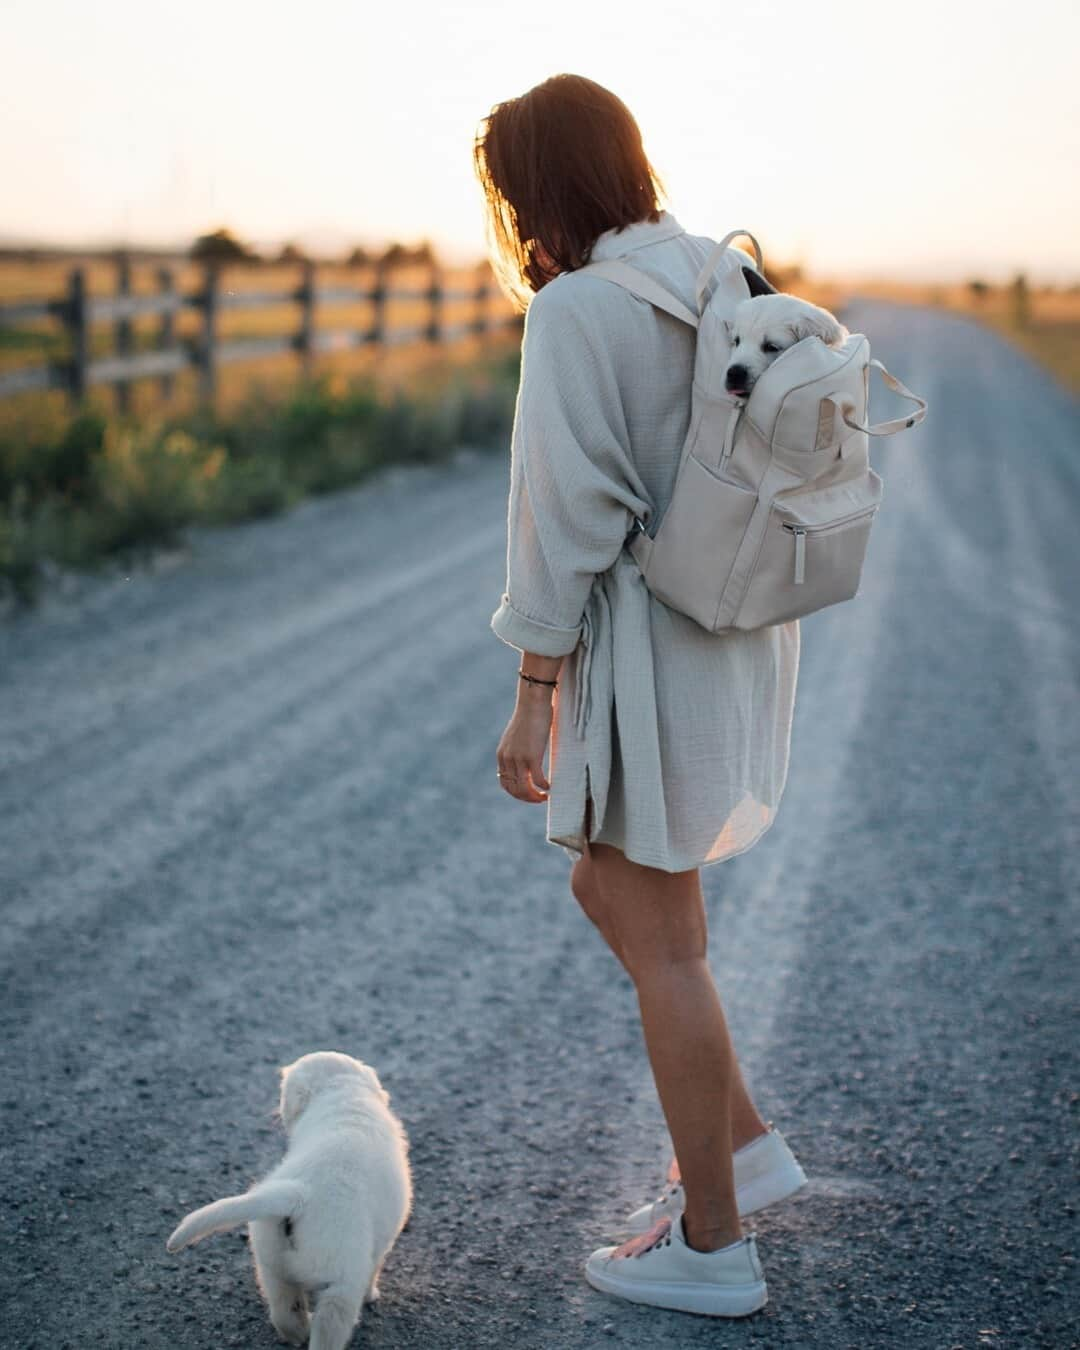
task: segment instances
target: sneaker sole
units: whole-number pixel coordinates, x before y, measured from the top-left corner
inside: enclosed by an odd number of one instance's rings
[[[750,1315],[765,1306],[768,1300],[765,1280],[747,1284],[710,1287],[690,1286],[674,1283],[648,1282],[623,1282],[609,1277],[586,1266],[585,1272],[588,1283],[597,1290],[632,1302],[706,1316],[736,1318]]]

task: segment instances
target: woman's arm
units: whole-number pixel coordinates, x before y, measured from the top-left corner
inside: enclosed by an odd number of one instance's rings
[[[527,312],[522,349],[522,368],[512,436],[507,555],[507,586],[490,624],[496,635],[521,653],[521,670],[540,679],[554,679],[582,636],[583,614],[593,580],[616,561],[634,517],[649,509],[629,454],[628,435],[608,334],[619,334],[623,305],[632,303],[627,294],[604,282],[594,283],[600,290],[568,288],[557,278],[535,296]],[[523,680],[516,672],[516,707],[497,750],[500,783],[508,793],[524,801],[542,802],[549,785],[542,766],[552,727],[553,688]],[[596,311],[612,304],[617,312]]]
[[[528,674],[542,680],[557,680],[565,656],[550,657],[530,652],[522,651],[521,670]],[[519,677],[519,685],[525,689],[547,689],[551,692],[549,687],[533,685]]]
[[[521,800],[532,802],[546,802],[550,783],[543,769],[543,760],[550,741],[554,689],[549,685],[532,683],[517,676],[517,698],[514,711],[497,748],[497,761],[500,785],[511,795]],[[565,656],[553,657],[522,651],[521,670],[542,680],[558,680]]]
[[[556,279],[535,296],[527,312],[522,347],[522,368],[511,442],[510,487],[507,518],[507,585],[491,623],[496,635],[521,652],[553,658],[572,652],[580,638],[584,607],[595,576],[607,570],[617,558],[635,517],[649,510],[632,459],[609,333],[617,335],[625,324],[624,303],[634,303],[629,294],[598,279],[579,296],[573,287],[560,287],[570,277]]]

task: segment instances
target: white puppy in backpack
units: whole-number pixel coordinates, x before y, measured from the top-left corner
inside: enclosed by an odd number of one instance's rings
[[[167,1249],[174,1252],[213,1233],[247,1222],[257,1283],[268,1304],[272,1324],[284,1340],[299,1345],[310,1336],[311,1350],[344,1350],[364,1306],[378,1297],[378,1278],[384,1262],[408,1218],[413,1200],[407,1137],[373,1068],[343,1053],[326,1051],[307,1054],[281,1070],[279,1113],[290,1142],[284,1159],[263,1179],[242,1195],[222,1199],[188,1214],[168,1239]],[[308,1295],[315,1295],[314,1312],[309,1312]]]
[[[756,381],[781,353],[805,338],[817,337],[829,347],[841,347],[849,335],[848,330],[828,311],[809,302],[782,292],[752,296],[737,305],[732,319],[726,325],[731,345],[730,360],[725,372],[725,389],[738,398],[748,398]]]

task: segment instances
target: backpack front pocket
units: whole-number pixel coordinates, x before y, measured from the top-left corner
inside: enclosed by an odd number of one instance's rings
[[[785,622],[853,597],[857,593],[871,527],[879,504],[876,500],[836,519],[812,521],[801,517],[790,507],[776,500],[770,509],[758,553],[733,625],[744,630]]]

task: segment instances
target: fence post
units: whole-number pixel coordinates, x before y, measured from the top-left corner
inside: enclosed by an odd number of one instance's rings
[[[430,307],[430,317],[425,332],[426,339],[430,342],[439,342],[442,334],[443,306],[444,299],[441,272],[437,263],[433,263],[431,269],[431,279],[426,294]]]
[[[204,288],[200,300],[203,311],[202,333],[199,345],[198,362],[200,371],[199,392],[200,400],[203,404],[212,406],[215,400],[217,384],[217,324],[219,308],[219,265],[214,259],[208,259],[206,263]]]
[[[69,294],[65,321],[70,333],[71,355],[69,378],[69,390],[72,403],[78,407],[86,397],[89,356],[89,333],[85,267],[80,266],[72,269],[69,275]]]
[[[369,344],[379,349],[384,345],[386,334],[386,303],[387,287],[386,283],[387,269],[382,258],[376,261],[372,289],[370,293],[373,308],[372,321],[368,336]]]
[[[302,306],[301,315],[301,324],[298,340],[298,345],[301,358],[303,375],[306,381],[311,378],[315,351],[315,301],[316,297],[315,276],[315,265],[311,259],[304,260],[301,285],[297,294]]]
[[[131,356],[133,348],[133,327],[130,318],[122,316],[115,323],[114,332],[115,354],[121,357]],[[124,251],[117,255],[117,296],[121,298],[131,295],[131,267],[130,256]],[[115,408],[119,414],[126,414],[130,411],[131,395],[130,384],[126,378],[120,378],[115,385]]]
[[[471,326],[473,333],[480,335],[485,334],[488,326],[488,316],[487,299],[489,294],[487,278],[485,274],[477,284],[473,294],[474,306],[474,316]]]
[[[174,350],[175,340],[175,312],[170,308],[162,313],[159,334],[159,345],[162,350],[169,351]],[[157,270],[158,290],[172,301],[174,295],[173,271],[165,265]],[[167,372],[160,377],[159,391],[163,399],[170,400],[174,389],[174,376]]]

